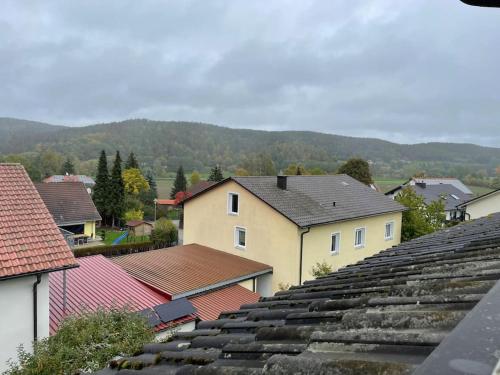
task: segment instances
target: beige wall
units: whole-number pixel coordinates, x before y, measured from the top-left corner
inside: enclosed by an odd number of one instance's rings
[[[272,290],[277,292],[280,284],[298,285],[299,281],[300,234],[303,230],[299,229],[296,225],[234,182],[230,181],[186,203],[184,209],[184,244],[197,243],[243,257],[265,263],[273,267]],[[310,232],[304,235],[304,243],[302,281],[312,278],[310,271],[315,262],[327,261],[335,269],[353,263],[387,248],[400,243],[401,223],[401,212],[347,222],[313,227]],[[237,226],[245,227],[246,231],[246,249],[236,249],[234,243],[234,231]],[[239,193],[239,215],[228,215],[228,192]],[[366,227],[365,248],[354,249],[354,229],[362,226]],[[340,255],[330,255],[331,236],[332,232],[341,232]],[[394,238],[388,241],[384,239],[385,223],[389,221],[395,221]]]
[[[377,253],[385,249],[399,244],[401,239],[401,228],[402,212],[389,214],[320,226],[311,228],[310,232],[304,235],[303,264],[303,271],[302,273],[303,281],[315,278],[311,274],[312,267],[318,262],[326,262],[331,265],[334,271],[344,266],[355,263],[360,260]],[[366,227],[365,238],[365,246],[360,248],[355,248],[354,243],[354,238],[355,228]],[[334,254],[331,253],[331,235],[334,233],[340,233],[340,247],[338,253]],[[394,235],[392,240],[385,240],[385,223],[394,222]]]
[[[500,191],[491,195],[470,203],[466,206],[466,214],[467,212],[466,218],[468,221],[470,215],[470,220],[486,216],[493,213],[500,212]]]
[[[93,236],[94,238],[96,234],[95,229],[95,222],[91,221],[87,222],[85,222],[84,227],[84,234],[88,236]]]
[[[186,203],[184,209],[184,244],[197,243],[236,255],[268,264],[274,268],[272,286],[274,291],[278,289],[278,283],[285,282],[292,284],[298,284],[299,243],[297,226],[234,182],[230,181]],[[245,250],[234,248],[234,230],[236,226],[246,227],[246,246]],[[239,215],[229,215],[227,208],[227,192],[234,192],[239,194]]]

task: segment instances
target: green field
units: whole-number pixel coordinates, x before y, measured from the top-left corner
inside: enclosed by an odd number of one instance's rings
[[[494,190],[493,189],[485,187],[479,186],[469,185],[467,186],[471,189],[475,196],[479,196],[490,192]]]
[[[383,193],[384,193],[402,184],[408,180],[402,179],[379,179],[375,178],[374,181],[375,183]]]
[[[161,199],[170,199],[170,193],[174,182],[174,178],[158,178],[156,179],[158,194],[158,198]]]

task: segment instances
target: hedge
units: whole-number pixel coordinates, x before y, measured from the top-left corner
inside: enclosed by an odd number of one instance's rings
[[[145,242],[127,243],[115,245],[105,245],[89,247],[78,248],[74,248],[73,251],[75,257],[81,257],[101,254],[107,257],[111,257],[133,253],[142,252],[168,247],[174,244],[156,244],[151,241],[143,241]]]

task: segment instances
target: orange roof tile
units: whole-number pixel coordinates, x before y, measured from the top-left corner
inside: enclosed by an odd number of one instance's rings
[[[67,267],[77,266],[75,258],[48,210],[22,165],[18,164],[0,164],[0,278],[14,277],[37,272],[48,272]]]
[[[111,258],[111,260],[123,268],[130,274],[140,281],[151,287],[175,297],[187,296],[237,282],[234,280],[249,278],[253,275],[272,272],[271,266],[196,244],[192,244],[132,254]]]
[[[232,286],[221,289],[195,297],[188,298],[197,310],[198,317],[202,320],[214,320],[218,318],[221,312],[239,310],[241,305],[258,302],[260,295],[253,292],[239,285],[232,285]]]

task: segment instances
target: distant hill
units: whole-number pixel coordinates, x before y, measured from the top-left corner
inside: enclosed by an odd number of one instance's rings
[[[111,153],[118,149],[125,155],[132,151],[137,154],[141,162],[150,165],[158,164],[165,165],[171,170],[182,164],[187,171],[194,169],[203,170],[217,163],[227,168],[235,168],[247,154],[264,152],[269,153],[280,169],[292,162],[318,166],[328,170],[332,163],[357,156],[390,166],[399,166],[415,162],[428,166],[439,165],[444,175],[448,168],[482,168],[491,170],[500,163],[500,149],[469,144],[441,143],[429,143],[410,145],[403,145],[377,139],[350,137],[304,131],[277,131],[273,132],[241,129],[235,129],[200,123],[153,121],[141,119],[79,127],[64,127],[16,119],[0,118],[0,154],[31,152],[38,145],[49,146],[56,151],[68,155],[72,155],[83,161],[97,158],[101,148]]]

